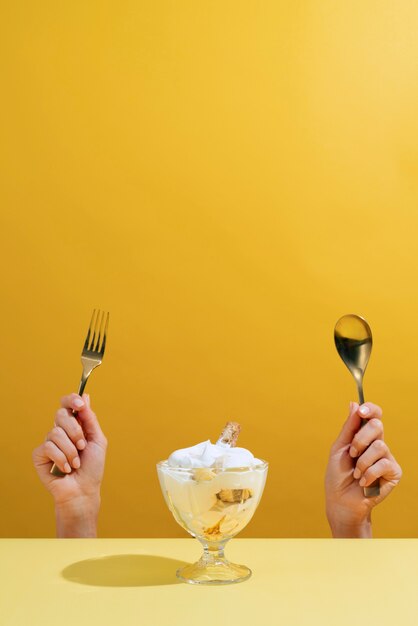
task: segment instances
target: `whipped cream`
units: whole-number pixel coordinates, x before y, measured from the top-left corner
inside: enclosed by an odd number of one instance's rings
[[[233,447],[220,443],[213,444],[208,440],[190,447],[177,450],[170,455],[168,459],[168,465],[172,467],[183,468],[229,468],[233,468],[252,467],[263,462],[258,459],[247,449],[238,447]]]

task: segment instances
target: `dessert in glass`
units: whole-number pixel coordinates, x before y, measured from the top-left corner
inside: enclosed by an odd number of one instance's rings
[[[241,426],[234,422],[228,422],[216,444],[206,441],[191,447],[178,450],[171,454],[168,459],[157,464],[158,475],[165,500],[175,519],[185,530],[198,539],[203,546],[204,553],[198,562],[184,567],[177,571],[177,576],[185,582],[197,584],[226,584],[244,581],[251,576],[251,571],[248,567],[231,563],[224,557],[224,547],[226,542],[242,530],[251,519],[261,499],[267,475],[268,463],[254,457],[250,451],[235,446]]]

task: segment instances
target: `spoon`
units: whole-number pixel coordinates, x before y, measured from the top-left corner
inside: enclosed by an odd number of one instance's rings
[[[338,352],[341,358],[353,376],[357,385],[359,401],[360,405],[364,404],[363,379],[364,375],[370,356],[372,348],[372,333],[369,325],[365,319],[357,315],[349,314],[342,317],[338,320],[335,326],[334,333],[335,344]],[[380,494],[379,478],[369,486],[363,488],[365,497],[373,497]],[[368,420],[362,418],[361,426],[364,426]]]

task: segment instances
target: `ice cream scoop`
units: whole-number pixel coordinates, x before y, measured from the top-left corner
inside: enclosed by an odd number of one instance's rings
[[[230,447],[224,444],[216,443],[215,445],[208,440],[189,447],[174,451],[168,458],[168,465],[172,467],[185,468],[229,468],[252,467],[261,463],[250,451],[244,448],[236,447]]]

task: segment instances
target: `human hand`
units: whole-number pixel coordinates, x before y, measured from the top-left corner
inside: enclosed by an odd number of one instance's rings
[[[56,411],[54,428],[48,433],[46,441],[33,451],[33,463],[42,482],[54,498],[56,512],[58,536],[95,536],[98,512],[100,507],[100,487],[104,471],[107,442],[96,416],[90,406],[90,397],[85,393],[82,398],[75,393],[61,399],[62,408]],[[66,476],[58,478],[49,472],[54,462]],[[71,414],[73,410],[78,412],[77,419]]]
[[[402,471],[383,439],[382,411],[380,407],[369,402],[361,405],[351,402],[349,415],[337,439],[331,449],[325,478],[326,506],[327,517],[334,537],[371,537],[371,512],[374,507],[385,499],[401,479]],[[380,495],[368,498],[363,495],[363,487],[370,486],[378,477],[380,481]],[[368,419],[367,423],[361,428],[361,419]]]

